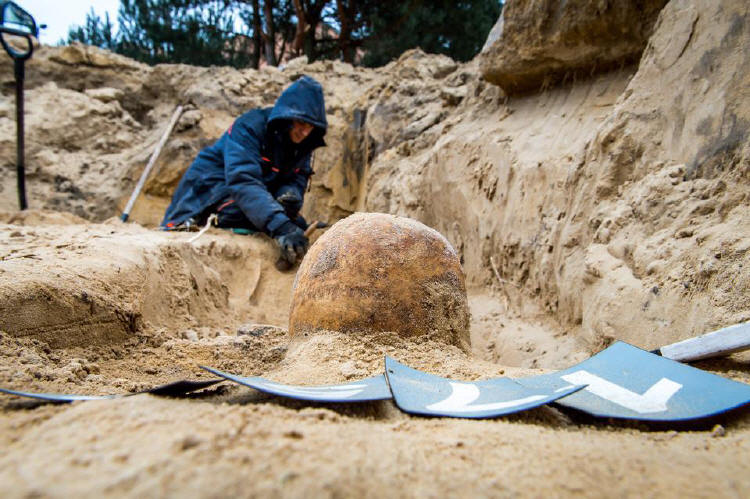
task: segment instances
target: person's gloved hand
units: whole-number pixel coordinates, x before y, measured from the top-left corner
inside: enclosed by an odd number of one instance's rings
[[[277,201],[285,207],[297,207],[302,204],[302,200],[297,193],[290,190],[285,192],[277,197]]]
[[[299,195],[292,191],[287,191],[282,194],[275,199],[284,209],[286,214],[290,219],[294,219],[297,217],[300,210],[302,206],[302,199]]]
[[[280,249],[280,258],[286,261],[292,266],[300,259],[304,256],[309,246],[309,241],[300,227],[289,221],[280,226],[275,232],[274,238],[279,245]]]

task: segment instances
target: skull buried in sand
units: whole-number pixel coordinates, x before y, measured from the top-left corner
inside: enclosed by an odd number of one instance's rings
[[[364,334],[369,332],[392,331],[403,337],[428,336],[432,339],[469,349],[469,312],[463,271],[456,251],[440,233],[413,219],[378,213],[357,213],[335,224],[313,244],[301,264],[296,277],[292,296],[289,330],[292,337],[318,330],[326,330]]]

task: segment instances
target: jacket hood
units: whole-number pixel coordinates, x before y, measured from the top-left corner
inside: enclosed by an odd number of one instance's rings
[[[302,76],[286,89],[277,100],[269,116],[269,123],[278,120],[298,120],[306,122],[320,129],[318,133],[321,138],[326,132],[327,124],[322,86],[314,79],[308,76]]]

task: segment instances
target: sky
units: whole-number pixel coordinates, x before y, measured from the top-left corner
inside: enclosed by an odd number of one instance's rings
[[[109,13],[111,21],[116,24],[118,8],[121,0],[13,0],[33,16],[37,25],[46,24],[47,28],[40,31],[40,43],[54,45],[61,39],[67,39],[68,30],[71,25],[81,25],[85,24],[86,14],[93,8],[96,14],[103,18],[105,13]]]

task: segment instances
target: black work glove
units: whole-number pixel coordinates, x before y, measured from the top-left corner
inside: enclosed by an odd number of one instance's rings
[[[287,216],[292,220],[296,218],[302,205],[302,200],[299,195],[292,191],[287,191],[282,194],[276,198],[277,202],[283,207]]]
[[[309,241],[300,227],[290,221],[286,222],[275,231],[274,238],[279,245],[280,249],[280,258],[286,261],[292,266],[300,259],[304,256],[309,246]]]

